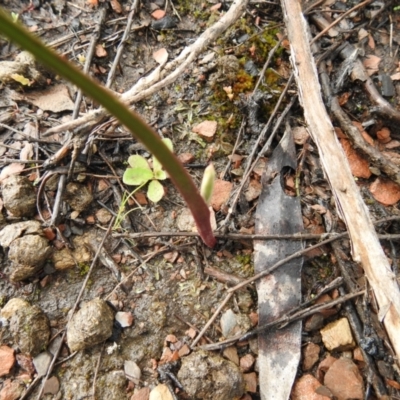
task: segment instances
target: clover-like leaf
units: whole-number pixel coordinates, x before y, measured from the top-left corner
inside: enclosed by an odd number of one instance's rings
[[[129,165],[133,168],[141,168],[146,169],[146,168],[150,170],[149,164],[145,158],[139,155],[133,155],[129,157],[128,160]]]
[[[156,203],[161,200],[165,193],[164,188],[158,180],[152,180],[149,184],[147,193],[147,197],[152,201]]]
[[[163,180],[167,179],[167,173],[163,170],[162,169],[158,170],[154,169],[154,178],[158,180]]]
[[[122,179],[125,184],[135,186],[143,185],[144,184],[150,180],[153,179],[153,173],[149,167],[145,168],[137,167],[135,168],[127,168],[124,174]]]

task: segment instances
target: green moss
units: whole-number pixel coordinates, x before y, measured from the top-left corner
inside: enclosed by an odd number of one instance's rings
[[[80,276],[86,276],[89,271],[90,267],[91,266],[85,263],[78,263],[79,273]]]
[[[240,254],[235,257],[237,261],[243,265],[244,266],[251,263],[252,262],[250,254]]]
[[[232,91],[235,97],[237,97],[240,93],[244,93],[251,92],[254,88],[254,78],[247,73],[243,70],[239,70],[239,71],[236,77],[236,80],[233,86]]]

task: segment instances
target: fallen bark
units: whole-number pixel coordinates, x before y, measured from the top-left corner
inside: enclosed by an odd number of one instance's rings
[[[336,202],[338,213],[346,224],[351,241],[353,260],[360,263],[373,290],[379,307],[379,318],[384,324],[398,360],[400,356],[400,291],[393,273],[381,246],[371,221],[368,210],[364,203],[350,170],[346,157],[339,143],[323,102],[315,64],[310,48],[306,22],[302,14],[300,3],[296,0],[281,0],[291,48],[291,57],[305,118],[307,122],[309,131],[318,148],[322,164]]]

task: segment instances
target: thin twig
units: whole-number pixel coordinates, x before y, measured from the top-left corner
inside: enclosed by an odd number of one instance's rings
[[[122,38],[120,42],[112,65],[108,74],[107,81],[105,87],[110,88],[115,76],[118,65],[127,40],[128,39],[132,24],[134,15],[137,13],[138,6],[139,4],[139,0],[134,0],[134,5],[133,3],[131,11],[129,14],[126,27]]]
[[[279,318],[266,324],[260,326],[245,334],[241,334],[217,343],[201,346],[202,349],[207,350],[219,350],[240,341],[246,340],[264,331],[273,327],[277,327],[278,330],[289,324],[302,319],[326,309],[330,308],[343,303],[361,295],[365,294],[365,290],[362,290],[355,293],[349,294],[326,303],[317,304],[306,309],[294,313],[290,312]]]
[[[363,2],[358,4],[350,9],[339,17],[324,29],[310,41],[310,46],[313,44],[321,37],[333,27],[337,25],[339,22],[350,14],[358,9],[363,7],[376,0],[366,0]]]
[[[256,164],[261,156],[261,152],[259,152],[258,146],[264,138],[271,125],[272,121],[277,113],[282,102],[287,92],[294,77],[294,74],[292,73],[284,89],[281,94],[267,123],[260,134],[257,140],[252,149],[251,153],[248,157],[247,165],[239,187],[236,191],[236,193],[231,203],[226,217],[219,228],[226,228],[229,221],[232,215],[236,209],[236,205],[239,199],[240,194],[250,175]],[[280,124],[276,124],[274,131],[275,133]],[[252,161],[256,153],[257,154],[256,161],[252,162]],[[292,98],[290,104],[293,104],[294,98]],[[291,108],[287,106],[285,110],[287,111]],[[272,141],[273,134],[271,134],[270,138]],[[285,111],[281,116],[280,120],[282,120],[282,115],[284,115]]]
[[[96,399],[96,382],[97,378],[101,363],[102,357],[104,351],[105,345],[105,343],[103,343],[98,359],[94,373],[92,388],[92,393],[93,399]]]
[[[215,320],[224,307],[233,295],[233,293],[228,293],[228,294],[214,313],[200,332],[196,337],[192,343],[190,347],[193,349],[200,340],[209,327]]]

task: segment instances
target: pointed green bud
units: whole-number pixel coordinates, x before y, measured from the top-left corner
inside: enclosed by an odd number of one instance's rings
[[[206,168],[204,172],[203,178],[202,180],[200,192],[202,197],[203,197],[207,205],[210,203],[213,192],[214,184],[216,177],[216,173],[213,164],[209,164]]]

